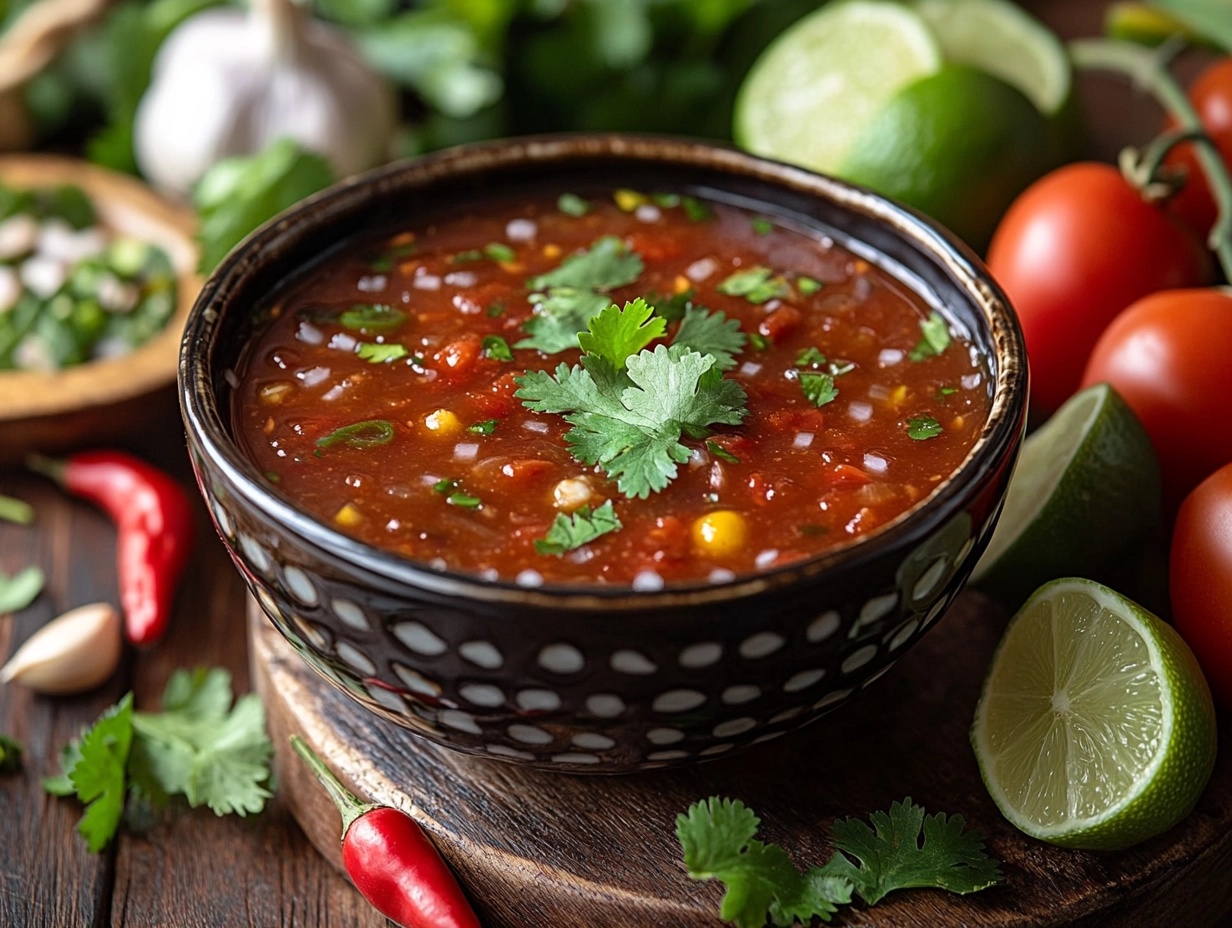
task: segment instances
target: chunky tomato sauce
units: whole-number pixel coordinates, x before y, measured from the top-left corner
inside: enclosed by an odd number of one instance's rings
[[[233,413],[237,432],[254,462],[282,492],[324,521],[363,541],[437,567],[523,583],[618,584],[652,589],[673,581],[719,581],[788,563],[850,543],[909,509],[955,470],[973,444],[990,406],[989,370],[974,350],[944,319],[885,273],[814,232],[727,204],[629,191],[502,204],[475,214],[444,216],[331,257],[277,296],[242,361]],[[575,333],[612,303],[620,307],[640,297],[656,310],[643,321],[663,332],[627,358],[627,369],[582,356]],[[559,378],[612,384],[598,417],[531,399],[556,390]],[[680,425],[654,421],[659,408],[679,402],[694,409],[708,390],[724,397],[722,412]],[[592,454],[566,438],[580,422]]]

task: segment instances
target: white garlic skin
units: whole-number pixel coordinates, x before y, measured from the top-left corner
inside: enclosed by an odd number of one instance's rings
[[[139,104],[134,125],[134,148],[139,169],[148,180],[167,191],[185,196],[212,165],[226,157],[255,154],[285,136],[326,157],[341,178],[385,162],[390,156],[391,141],[397,122],[397,101],[393,86],[369,67],[359,52],[340,30],[312,19],[289,0],[254,0],[252,11],[212,8],[188,18],[165,40],[155,61],[150,86]]]
[[[0,670],[0,683],[16,682],[37,692],[50,695],[65,695],[88,691],[107,681],[117,669],[122,654],[123,640],[120,612],[110,604],[100,602],[77,607],[50,621],[28,638]]]

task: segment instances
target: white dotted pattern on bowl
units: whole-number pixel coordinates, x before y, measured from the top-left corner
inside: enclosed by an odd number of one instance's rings
[[[468,641],[460,645],[458,649],[460,656],[479,667],[490,670],[500,669],[504,662],[503,657],[499,650],[492,644],[486,641]]]
[[[681,666],[690,669],[698,669],[714,665],[721,659],[723,649],[721,645],[715,642],[705,642],[688,646],[681,651],[678,660]]]
[[[443,655],[448,649],[447,643],[424,625],[414,621],[409,621],[395,624],[390,631],[409,649],[423,655],[433,657]]]
[[[583,654],[574,646],[564,643],[556,643],[545,646],[538,654],[538,665],[551,672],[564,675],[576,673],[583,669],[585,662]]]
[[[350,600],[339,598],[334,598],[331,603],[334,614],[344,623],[354,629],[365,632],[370,630],[370,625],[367,616],[359,606]]]

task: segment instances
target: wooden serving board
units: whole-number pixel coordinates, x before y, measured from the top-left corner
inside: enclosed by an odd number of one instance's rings
[[[1193,815],[1170,832],[1126,852],[1098,854],[1058,849],[1027,839],[1001,818],[985,791],[966,735],[983,675],[1006,615],[977,594],[965,594],[931,632],[858,700],[800,732],[704,766],[615,777],[580,776],[526,769],[444,750],[369,714],[315,675],[250,603],[250,634],[254,684],[266,701],[281,793],[316,848],[339,867],[339,819],[325,795],[286,746],[289,734],[299,731],[361,797],[404,808],[432,834],[490,928],[585,926],[592,928],[718,928],[721,886],[688,879],[674,832],[675,817],[696,800],[714,795],[741,799],[763,819],[759,838],[783,844],[799,867],[828,859],[827,827],[836,817],[866,816],[908,795],[931,812],[959,813],[988,836],[989,850],[1004,862],[1005,884],[967,897],[924,889],[892,895],[874,908],[851,906],[836,923],[901,928],[1093,926],[1206,926],[1222,924],[1232,906],[1232,758],[1225,726],[1215,775]]]

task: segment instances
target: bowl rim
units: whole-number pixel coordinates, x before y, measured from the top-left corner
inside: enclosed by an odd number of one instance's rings
[[[513,137],[458,146],[408,160],[393,162],[342,181],[294,205],[256,230],[225,258],[206,281],[184,327],[178,373],[180,406],[188,436],[243,499],[303,542],[385,582],[434,595],[481,603],[585,611],[640,611],[729,601],[811,580],[835,570],[857,568],[898,547],[919,545],[934,526],[948,521],[964,508],[968,494],[1015,454],[1026,429],[1027,364],[1022,333],[1008,300],[967,244],[920,213],[855,184],[745,152],[718,142],[651,134],[595,133]],[[784,566],[736,576],[732,581],[671,583],[658,590],[637,590],[627,585],[546,584],[530,587],[506,579],[486,580],[473,573],[436,568],[352,538],[301,510],[266,480],[231,438],[217,405],[211,373],[217,329],[229,294],[259,268],[264,254],[293,253],[310,228],[321,228],[363,209],[381,189],[413,190],[444,179],[533,164],[542,172],[559,163],[581,164],[590,159],[708,170],[743,177],[827,201],[841,209],[887,225],[909,247],[925,252],[974,303],[978,316],[989,323],[995,381],[989,415],[977,439],[956,469],[927,495],[899,516],[851,543]],[[210,502],[204,474],[196,474],[201,490]]]

